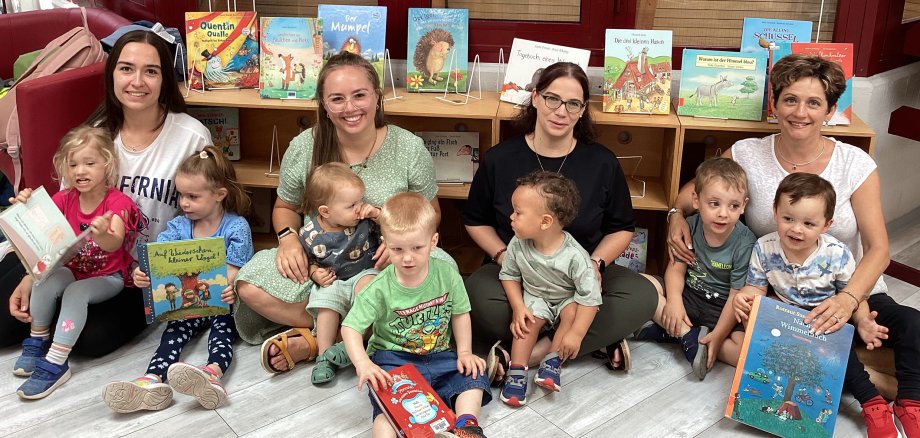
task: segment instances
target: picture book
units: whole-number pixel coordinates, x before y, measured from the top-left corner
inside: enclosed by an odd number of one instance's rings
[[[259,80],[259,30],[255,12],[186,12],[186,32],[190,86],[194,89],[202,89],[202,77],[205,89],[257,88]]]
[[[361,55],[374,66],[380,78],[384,78],[384,64],[387,8],[382,6],[360,6],[319,4],[318,9],[318,16],[323,22],[323,59],[325,60],[342,51],[347,51]]]
[[[603,112],[670,114],[671,75],[672,67],[672,30],[641,30],[607,29],[605,41]]]
[[[616,264],[625,267],[635,272],[640,273],[645,272],[648,249],[648,229],[639,227],[635,227],[634,235],[625,251],[613,262]]]
[[[175,320],[182,320],[226,314],[230,312],[230,306],[223,302],[220,297],[223,290],[228,284],[224,237],[212,237],[177,241],[150,243],[137,243],[137,258],[141,270],[149,276],[151,284],[143,290],[147,323]]]
[[[776,435],[787,437],[832,437],[851,343],[855,328],[849,324],[832,334],[812,335],[803,321],[809,311],[776,300],[757,295],[754,301],[724,416]]]
[[[452,92],[466,92],[468,76],[469,14],[467,9],[408,8],[408,24],[407,73],[406,79],[407,89],[411,92],[444,92],[445,88]]]
[[[388,371],[393,377],[393,384],[389,387],[375,390],[368,384],[369,391],[376,402],[400,437],[407,438],[433,438],[437,433],[446,431],[454,425],[455,415],[429,384],[412,364],[407,364]]]
[[[234,161],[240,159],[239,109],[234,107],[188,107],[188,113],[204,125],[210,131],[213,144],[220,149],[227,158]]]
[[[501,89],[500,100],[517,104],[529,103],[531,92],[536,84],[544,68],[557,62],[566,61],[579,65],[583,70],[587,71],[590,54],[589,50],[574,48],[516,38],[513,41],[505,75]]]
[[[260,47],[261,66],[259,85],[261,98],[310,99],[315,98],[319,71],[322,66],[323,24],[322,19],[294,17],[262,17],[260,23],[261,30]]]
[[[812,34],[812,22],[808,21],[791,20],[771,18],[752,18],[746,17],[743,22],[741,46],[741,52],[752,53],[767,53],[767,77],[774,62],[791,53],[791,44],[797,42],[810,42]],[[767,116],[769,121],[774,122],[772,99],[772,90],[767,86]]]
[[[766,84],[766,70],[767,56],[766,52],[754,53],[685,49],[682,58],[682,67],[677,107],[679,115],[730,119],[761,121],[763,114],[764,88]]]
[[[434,162],[437,183],[468,183],[472,181],[473,176],[478,168],[479,158],[479,132],[416,132],[415,134],[422,138]]]
[[[837,102],[837,107],[832,118],[828,123],[830,125],[850,125],[852,118],[853,86],[854,68],[854,48],[852,43],[792,43],[792,53],[798,53],[808,55],[818,56],[835,62],[840,65],[843,70],[846,81],[846,89]]]
[[[33,191],[26,203],[14,203],[0,214],[0,229],[29,274],[33,278],[34,284],[40,284],[53,271],[69,262],[86,244],[90,234],[89,228],[78,235],[44,188],[40,187]]]

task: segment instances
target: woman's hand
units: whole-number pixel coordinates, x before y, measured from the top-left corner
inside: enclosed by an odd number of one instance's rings
[[[372,258],[375,262],[374,269],[381,270],[390,264],[390,257],[385,242],[381,241],[380,245]]]
[[[303,247],[295,236],[294,238],[288,237],[282,238],[279,244],[276,255],[276,265],[279,272],[283,277],[294,281],[301,284],[305,283],[309,279],[307,258]]]
[[[222,290],[221,297],[222,302],[226,303],[231,305],[235,303],[236,295],[233,289],[233,285],[231,284]]]
[[[133,282],[136,287],[141,288],[149,287],[151,283],[149,278],[147,274],[142,271],[139,266],[133,270],[132,275]]]
[[[888,339],[888,328],[877,323],[876,319],[878,312],[873,310],[869,315],[861,320],[857,325],[857,330],[861,339],[863,340],[866,345],[867,350],[871,350],[882,346],[882,341]]]
[[[513,311],[513,318],[510,327],[512,334],[515,339],[523,339],[531,332],[527,325],[536,323],[536,319],[530,310],[525,307],[518,311]]]
[[[680,260],[690,265],[695,260],[695,256],[692,245],[692,237],[688,223],[680,211],[669,215],[668,228],[668,237],[667,242],[671,261]]]
[[[25,323],[32,323],[32,318],[29,310],[31,291],[33,284],[32,278],[28,275],[23,278],[19,284],[14,290],[9,299],[9,306],[10,314],[18,320]]]
[[[805,324],[811,325],[810,332],[814,334],[832,333],[843,327],[850,319],[855,309],[851,298],[842,294],[838,294],[823,301],[808,314],[804,320]]]
[[[683,305],[683,303],[677,300],[670,300],[666,302],[663,310],[662,317],[663,328],[673,337],[681,337],[681,330],[683,326],[692,327],[692,323],[689,318]]]
[[[31,195],[33,190],[29,188],[25,188],[21,191],[14,197],[9,198],[8,201],[10,204],[21,203],[25,203]]]

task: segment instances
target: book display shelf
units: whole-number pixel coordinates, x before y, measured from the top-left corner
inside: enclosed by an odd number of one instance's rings
[[[696,167],[703,159],[729,147],[736,141],[744,138],[761,137],[779,131],[778,125],[762,121],[758,122],[677,116],[675,110],[667,115],[618,114],[601,112],[601,101],[591,101],[590,106],[598,129],[599,141],[620,157],[641,156],[640,162],[623,160],[624,171],[629,179],[638,225],[649,229],[648,272],[661,274],[666,261],[665,242],[666,214],[681,185],[692,177]],[[315,123],[318,104],[313,100],[260,99],[257,89],[193,92],[185,99],[190,106],[238,107],[240,111],[241,160],[234,162],[241,183],[248,187],[277,188],[278,178],[264,175],[269,168],[273,131],[277,128],[277,141],[282,156],[292,138]],[[511,122],[519,110],[512,104],[499,101],[498,93],[482,92],[482,99],[470,99],[466,105],[456,105],[436,99],[436,94],[409,93],[404,89],[397,89],[395,94],[401,98],[384,101],[386,120],[409,131],[466,131],[479,133],[480,154],[487,154],[490,146],[516,134]],[[441,244],[457,261],[465,275],[477,268],[485,256],[464,232],[461,215],[470,184],[440,184],[438,193],[442,211]],[[824,134],[873,153],[876,134],[863,122],[854,116],[851,126],[825,126]],[[255,233],[254,237],[257,250],[276,245],[273,233]],[[384,96],[393,97],[393,90],[387,89]],[[461,96],[454,95],[450,97],[461,103]],[[277,158],[273,164],[276,172],[279,165]]]

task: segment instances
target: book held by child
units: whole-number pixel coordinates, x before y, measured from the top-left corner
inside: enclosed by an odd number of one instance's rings
[[[454,425],[455,417],[453,412],[412,364],[406,364],[388,371],[393,377],[393,385],[376,390],[368,383],[369,390],[383,412],[400,437],[409,438],[433,438],[437,433],[446,431]]]

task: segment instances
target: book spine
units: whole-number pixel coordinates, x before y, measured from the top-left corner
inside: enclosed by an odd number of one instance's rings
[[[405,438],[406,434],[398,425],[394,419],[389,409],[388,404],[383,401],[378,393],[373,388],[368,381],[367,387],[374,400],[393,429],[393,430],[397,432],[397,436],[401,438]]]
[[[154,305],[152,293],[152,283],[143,289],[144,308],[147,324],[150,324],[154,322]],[[139,268],[149,276],[150,275],[149,262],[146,243],[140,242],[136,244],[136,250]]]
[[[755,327],[756,316],[763,299],[762,295],[756,295],[750,312],[748,318],[748,324],[745,328],[745,333],[739,358],[729,395],[729,403],[726,405],[725,416],[731,419],[734,405],[738,400],[733,396],[739,392],[740,381],[744,373],[744,365],[746,361],[748,350]]]

